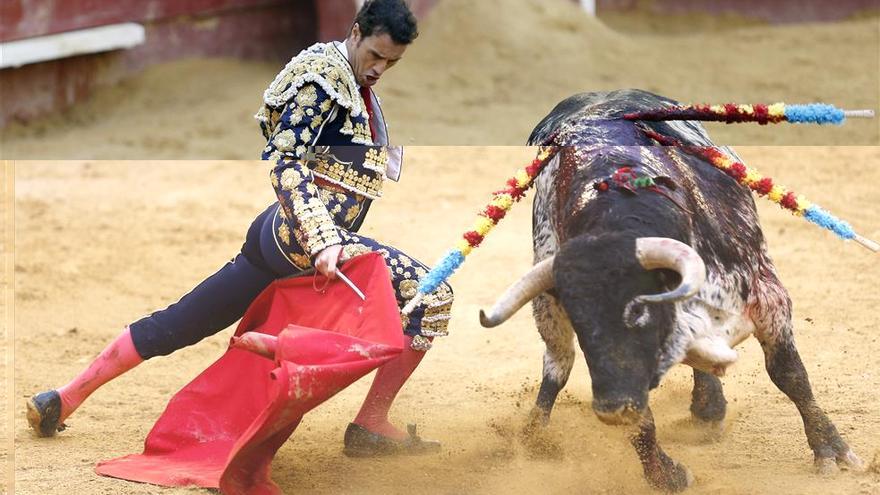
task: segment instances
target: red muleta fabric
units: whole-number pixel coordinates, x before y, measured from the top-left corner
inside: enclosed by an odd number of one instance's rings
[[[340,280],[332,282],[322,294],[314,290],[311,276],[275,281],[253,302],[237,328],[236,336],[252,331],[278,336],[275,361],[244,350],[231,348],[219,359],[174,396],[146,438],[144,452],[98,463],[96,472],[102,475],[166,486],[196,486],[221,489],[223,494],[282,494],[270,475],[270,463],[276,452],[297,427],[303,415],[371,371],[401,354],[403,342],[399,311],[387,268],[380,254],[371,253],[352,259],[341,270],[367,295],[364,302]]]

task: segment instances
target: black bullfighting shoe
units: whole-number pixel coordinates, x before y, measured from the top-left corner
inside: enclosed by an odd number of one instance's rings
[[[350,457],[374,457],[398,455],[418,455],[438,452],[441,447],[441,442],[421,439],[417,434],[416,425],[409,424],[407,428],[410,437],[403,440],[397,440],[374,433],[359,425],[350,423],[345,433],[344,440],[344,454]]]
[[[59,393],[55,390],[51,390],[33,396],[27,403],[27,418],[30,426],[34,429],[38,436],[45,437],[53,436],[57,432],[63,431],[67,426],[60,422],[61,408],[62,403]]]

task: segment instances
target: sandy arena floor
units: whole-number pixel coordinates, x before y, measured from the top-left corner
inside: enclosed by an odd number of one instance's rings
[[[609,26],[584,15],[572,1],[559,0],[444,0],[420,26],[421,34],[400,63],[377,85],[396,145],[523,145],[533,126],[560,100],[575,93],[635,87],[660,93],[683,102],[828,102],[844,108],[880,108],[880,18],[874,16],[838,23],[767,26],[743,19],[696,16],[661,19],[648,15],[609,18]],[[264,143],[253,116],[260,105],[262,93],[283,64],[217,60],[185,60],[156,65],[118,86],[97,91],[92,99],[71,111],[0,131],[3,158],[55,159],[257,159]],[[774,127],[709,125],[718,143],[745,145],[880,145],[880,119],[851,122],[842,128],[779,125]]]
[[[66,382],[130,321],[174,301],[237,252],[250,221],[273,197],[264,163],[255,162],[81,162],[16,162],[15,221],[15,423],[16,493],[40,495],[209,493],[193,489],[167,489],[99,477],[91,469],[98,460],[140,451],[145,435],[173,393],[224,352],[231,329],[172,356],[148,362],[97,392],[69,421],[70,429],[50,440],[32,437],[24,416],[24,400],[33,393]],[[362,380],[310,414],[275,459],[274,477],[287,493],[473,493],[652,493],[643,480],[640,467],[621,430],[601,424],[589,409],[591,386],[581,358],[555,411],[543,452],[531,453],[517,438],[536,393],[543,349],[527,310],[499,329],[482,330],[475,316],[530,264],[530,207],[524,203],[494,232],[452,280],[457,296],[450,336],[440,341],[403,391],[392,413],[396,423],[417,422],[425,436],[443,441],[446,450],[438,456],[382,460],[350,460],[341,454],[342,432],[359,405],[370,381]],[[762,201],[759,206],[770,249],[794,301],[797,338],[818,399],[857,453],[870,463],[880,447],[880,373],[877,368],[880,343],[877,332],[878,258]],[[677,367],[651,397],[665,451],[688,466],[697,478],[691,494],[827,493],[880,494],[880,473],[841,473],[822,478],[812,472],[812,460],[796,410],[766,377],[759,345],[751,339],[739,347],[740,360],[723,380],[730,405],[725,432],[715,442],[689,425],[690,370]],[[401,185],[391,184],[366,223],[365,231],[432,263],[470,222],[475,211],[512,170],[533,157],[531,148],[411,148]],[[743,160],[851,221],[864,235],[880,239],[877,184],[880,179],[880,149],[868,147],[740,147]]]

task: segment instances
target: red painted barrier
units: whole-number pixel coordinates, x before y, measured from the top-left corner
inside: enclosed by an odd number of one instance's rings
[[[314,42],[345,38],[356,13],[355,0],[1,0],[0,5],[0,42],[10,41],[123,22],[138,22],[146,27],[146,43],[133,49],[67,58],[0,71],[0,97],[4,103],[0,111],[0,128],[12,120],[29,120],[52,111],[60,110],[86,97],[95,86],[112,84],[151,64],[187,57],[226,57],[286,61],[300,50]],[[424,17],[439,0],[410,0],[411,9],[419,17]]]
[[[0,127],[13,120],[25,121],[65,108],[89,95],[94,87],[113,84],[151,64],[187,57],[227,57],[285,62],[303,48],[314,42],[317,36],[314,5],[310,0],[274,0],[258,7],[254,0],[236,0],[239,7],[247,2],[251,7],[226,10],[214,10],[215,15],[183,16],[167,17],[144,23],[146,30],[146,43],[132,49],[73,57],[0,70]],[[200,2],[230,7],[232,0],[204,1]],[[43,26],[57,26],[61,24],[44,21]],[[132,20],[116,17],[114,21]],[[159,11],[153,11],[150,15],[157,16]],[[163,2],[143,2],[158,5]],[[103,19],[112,19],[105,13]],[[9,6],[3,1],[4,9]]]
[[[3,0],[0,4],[0,41],[7,41],[67,31],[123,22],[147,23],[178,16],[214,16],[226,11],[241,9],[256,9],[284,5],[290,8],[297,8],[297,4],[312,3],[308,0],[285,1],[273,0],[65,0],[61,1],[45,0]]]

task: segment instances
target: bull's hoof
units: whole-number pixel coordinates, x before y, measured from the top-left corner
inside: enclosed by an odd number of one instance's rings
[[[520,442],[530,458],[535,459],[549,459],[558,460],[564,458],[564,451],[560,444],[560,439],[550,432],[547,427],[549,423],[549,414],[545,411],[538,407],[534,407],[530,412],[526,423],[522,429],[520,437]]]
[[[827,476],[835,474],[839,471],[837,464],[833,458],[816,458],[814,461],[814,466],[816,473],[822,476]]]
[[[842,456],[838,457],[837,461],[838,467],[844,470],[850,470],[858,472],[866,470],[866,464],[850,449]]]
[[[836,473],[841,470],[846,471],[851,471],[860,472],[866,469],[864,462],[850,449],[834,458],[832,457],[817,457],[814,462],[814,466],[818,474],[823,475],[830,475]]]
[[[648,482],[654,489],[669,493],[675,493],[683,491],[694,483],[694,478],[689,469],[683,465],[668,458],[666,458],[659,469],[645,469],[645,475]]]
[[[549,413],[536,406],[531,409],[523,429],[523,434],[528,435],[541,430],[547,427],[549,423]]]

